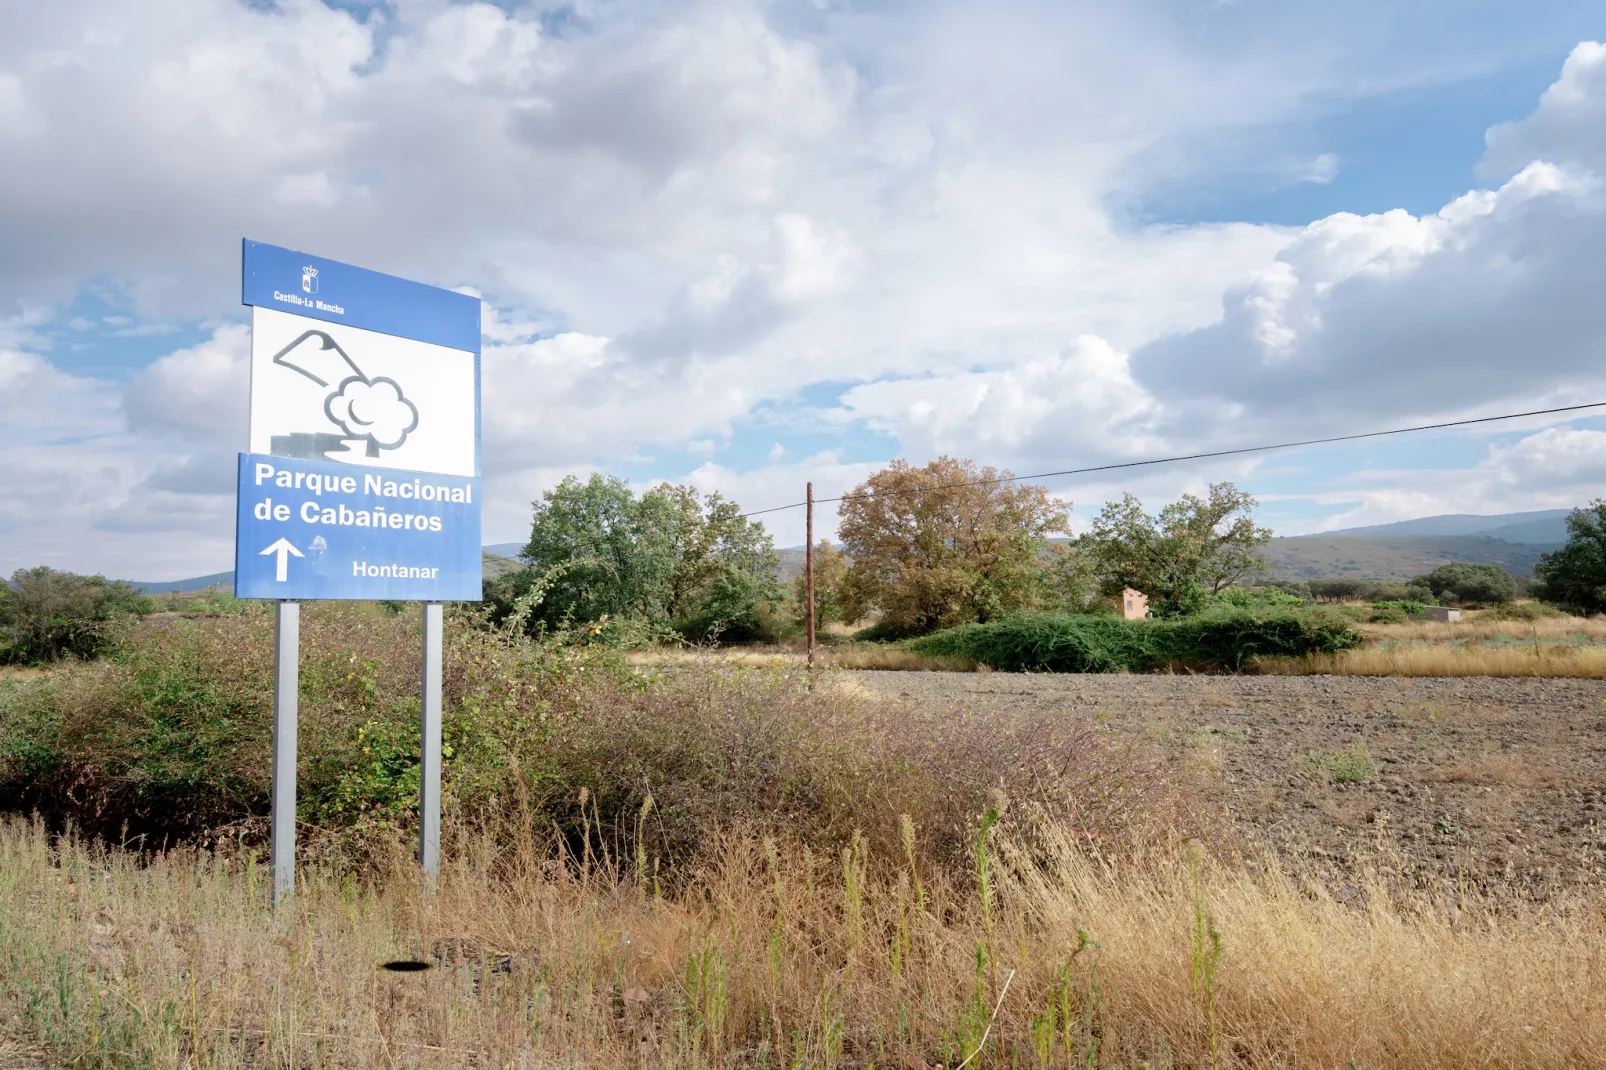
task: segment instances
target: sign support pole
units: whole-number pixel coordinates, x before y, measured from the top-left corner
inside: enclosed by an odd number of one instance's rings
[[[815,662],[816,626],[815,580],[814,571],[813,501],[812,480],[806,484],[806,548],[805,561],[806,583],[806,623],[807,665],[812,668]]]
[[[440,861],[442,723],[442,660],[443,604],[439,602],[423,603],[420,813],[419,863],[431,882],[438,880]]]
[[[276,622],[271,811],[271,876],[273,905],[277,909],[294,890],[297,737],[298,704],[299,601],[281,600],[276,603]]]

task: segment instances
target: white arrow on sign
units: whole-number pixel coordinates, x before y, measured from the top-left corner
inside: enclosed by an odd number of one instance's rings
[[[259,552],[259,555],[277,554],[276,567],[276,582],[287,582],[287,565],[288,555],[293,555],[299,558],[305,556],[282,536],[273,544]]]

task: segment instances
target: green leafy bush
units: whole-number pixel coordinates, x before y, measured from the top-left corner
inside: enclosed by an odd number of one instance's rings
[[[0,662],[43,663],[70,657],[90,658],[108,648],[120,626],[150,608],[150,599],[125,581],[108,581],[102,576],[83,576],[42,566],[15,571],[8,585],[0,582]]]
[[[1412,600],[1384,600],[1374,602],[1368,620],[1374,623],[1404,623],[1413,616],[1422,612],[1426,608],[1423,603]]]
[[[1217,605],[1241,609],[1261,609],[1279,607],[1297,607],[1306,604],[1309,599],[1282,587],[1268,585],[1251,587],[1230,587],[1213,596],[1213,602]]]
[[[1188,618],[1160,621],[1130,621],[1107,617],[1036,614],[951,629],[909,642],[914,652],[935,656],[961,656],[1002,671],[1107,672],[1145,672],[1169,666],[1240,672],[1257,656],[1292,656],[1336,652],[1359,645],[1362,639],[1341,616],[1320,612],[1218,610]]]

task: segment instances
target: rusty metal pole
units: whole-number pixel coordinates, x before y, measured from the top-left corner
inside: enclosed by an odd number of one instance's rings
[[[806,624],[807,664],[812,668],[815,662],[816,616],[814,563],[813,506],[812,481],[806,485],[806,551],[805,555],[806,595]]]

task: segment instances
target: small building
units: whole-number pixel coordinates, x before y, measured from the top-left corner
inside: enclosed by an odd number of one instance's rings
[[[1441,606],[1427,606],[1420,613],[1413,615],[1412,619],[1443,622],[1460,622],[1462,613],[1459,609]]]
[[[1146,619],[1149,614],[1148,597],[1135,589],[1125,588],[1122,595],[1122,607],[1124,619],[1131,620]]]

